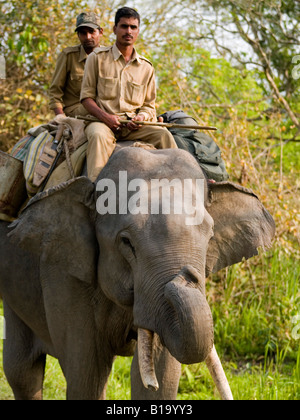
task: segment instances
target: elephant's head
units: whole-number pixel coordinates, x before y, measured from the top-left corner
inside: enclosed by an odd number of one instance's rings
[[[200,205],[201,223],[193,224],[186,223],[188,215],[185,211],[175,211],[176,204],[171,204],[169,214],[161,214],[156,205],[151,207],[151,188],[147,188],[153,179],[204,180],[204,176],[194,158],[186,152],[179,150],[149,151],[138,148],[124,148],[113,155],[97,181],[96,187],[86,178],[82,177],[36,196],[21,216],[11,234],[17,240],[43,254],[48,264],[60,264],[62,272],[71,274],[74,278],[100,288],[109,300],[120,306],[133,309],[133,328],[148,333],[150,339],[153,332],[158,334],[162,343],[179,362],[188,364],[200,362],[206,359],[213,347],[213,324],[211,312],[205,297],[205,279],[207,274],[255,255],[259,247],[269,246],[274,233],[274,221],[252,192],[229,183],[212,184],[209,192],[205,188]],[[196,190],[192,189],[191,203],[197,203]],[[126,173],[127,182],[120,178],[120,172]],[[108,210],[107,214],[103,214],[103,204]],[[142,203],[146,193],[148,199]],[[149,211],[145,212],[145,202]]]
[[[96,196],[97,205],[107,200],[105,204],[118,213],[97,216],[97,236],[100,247],[100,257],[98,263],[98,277],[104,292],[116,304],[133,307],[134,326],[157,333],[163,343],[174,357],[182,363],[194,363],[205,360],[213,344],[213,329],[211,312],[205,297],[205,263],[208,244],[213,234],[213,220],[204,207],[203,199],[199,204],[203,207],[201,214],[201,225],[188,225],[188,216],[184,210],[175,214],[174,203],[171,199],[169,214],[162,214],[160,205],[160,214],[151,214],[155,198],[154,180],[162,179],[170,181],[176,178],[178,182],[177,187],[182,188],[184,179],[202,179],[204,184],[204,176],[195,161],[189,154],[176,151],[149,152],[144,150],[127,148],[119,151],[102,172],[97,185],[98,192]],[[109,191],[110,182],[105,189],[106,180],[112,180],[117,189]],[[128,209],[124,209],[124,189],[127,194]],[[147,196],[146,205],[141,202],[141,195]],[[127,214],[119,216],[120,208]],[[137,202],[137,208],[132,208],[132,202]],[[112,204],[116,197],[116,208]],[[190,201],[196,203],[196,197]]]

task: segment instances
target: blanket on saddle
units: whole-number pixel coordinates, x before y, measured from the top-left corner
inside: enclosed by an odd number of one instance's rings
[[[16,144],[12,150],[11,156],[23,161],[23,168],[27,191],[29,196],[35,195],[40,189],[42,184],[47,178],[47,176],[51,169],[57,155],[55,148],[53,144],[60,126],[63,125],[64,130],[64,135],[69,139],[68,144],[68,148],[71,154],[82,146],[87,140],[84,131],[85,125],[83,121],[61,115],[59,115],[52,121],[47,124],[40,125],[29,130],[27,135]],[[81,168],[74,162],[76,177],[80,172]]]

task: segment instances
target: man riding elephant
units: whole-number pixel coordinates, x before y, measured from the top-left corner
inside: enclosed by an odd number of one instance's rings
[[[100,18],[93,12],[85,12],[78,15],[77,19],[75,33],[76,31],[81,45],[65,48],[59,55],[57,61],[55,70],[50,88],[50,109],[54,111],[55,115],[64,114],[73,117],[77,115],[82,115],[86,114],[85,108],[80,104],[80,97],[81,85],[83,77],[85,64],[88,56],[95,48],[99,47],[101,38],[103,34],[103,30],[100,26]]]
[[[137,53],[133,45],[139,36],[140,15],[133,9],[124,6],[116,12],[114,31],[116,37],[116,43],[110,47],[97,48],[89,57],[86,64],[81,93],[81,101],[88,112],[100,121],[89,124],[85,131],[88,139],[87,161],[88,177],[94,182],[103,168],[114,151],[116,140],[140,140],[153,144],[157,149],[178,148],[172,134],[166,128],[158,127],[140,126],[134,122],[139,121],[147,121],[156,122],[156,116],[155,101],[156,97],[155,74],[152,64],[146,59]],[[125,126],[120,123],[120,119],[129,119]]]

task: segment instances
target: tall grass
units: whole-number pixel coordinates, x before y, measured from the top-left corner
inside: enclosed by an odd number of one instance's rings
[[[285,348],[285,356],[295,360],[299,343],[292,339],[293,318],[296,314],[300,314],[300,295],[299,291],[300,265],[293,255],[287,255],[283,249],[275,249],[270,252],[230,268],[222,275],[211,278],[208,284],[208,292],[215,321],[215,340],[224,352],[232,357],[244,357],[248,358],[260,356],[266,356],[271,357],[277,354],[278,350]]]

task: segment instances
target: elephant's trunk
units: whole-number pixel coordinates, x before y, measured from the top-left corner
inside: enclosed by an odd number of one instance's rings
[[[198,363],[204,361],[210,353],[213,347],[213,324],[212,315],[204,294],[204,285],[199,284],[199,273],[192,267],[185,267],[175,279],[166,285],[164,293],[166,301],[170,308],[169,317],[170,321],[162,334],[163,341],[170,352],[179,362],[186,364]]]
[[[167,347],[169,351],[179,362],[187,364],[198,363],[205,360],[214,381],[219,391],[222,398],[228,400],[232,399],[232,394],[219,358],[213,344],[213,324],[211,312],[204,294],[204,284],[200,285],[199,274],[193,267],[188,266],[183,268],[177,277],[165,286],[164,296],[168,306],[164,313],[169,322],[166,322],[165,328],[160,331],[163,344]],[[138,330],[138,356],[141,379],[144,385],[147,389],[158,390],[159,385],[156,377],[153,358],[153,332],[140,328]]]

